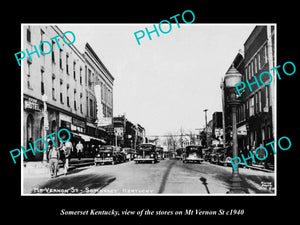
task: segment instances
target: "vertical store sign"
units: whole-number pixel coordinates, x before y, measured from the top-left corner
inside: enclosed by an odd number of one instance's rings
[[[101,100],[101,88],[100,84],[96,84],[94,87],[95,96],[96,98],[97,116],[97,125],[100,126],[106,126],[112,124],[112,118],[110,117],[104,117],[102,105]]]

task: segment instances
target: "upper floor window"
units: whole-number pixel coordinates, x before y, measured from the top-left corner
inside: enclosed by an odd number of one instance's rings
[[[75,82],[76,80],[76,63],[74,60],[73,65],[73,75]]]
[[[66,55],[66,73],[69,74],[69,69],[68,65],[69,57],[68,52]]]
[[[26,30],[26,35],[28,43],[29,42],[31,42],[31,33],[30,26],[28,26]]]
[[[254,106],[255,108],[254,103],[254,97],[252,96],[249,100],[249,116],[253,116],[254,114]]]

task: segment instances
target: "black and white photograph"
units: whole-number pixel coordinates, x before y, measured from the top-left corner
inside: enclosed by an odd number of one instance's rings
[[[22,80],[21,113],[21,135],[22,151],[11,152],[12,158],[21,157],[21,194],[27,196],[54,195],[114,195],[143,195],[220,196],[227,195],[276,196],[277,145],[276,141],[276,71],[270,69],[277,65],[276,56],[277,27],[275,23],[261,24],[192,24],[193,12],[187,10],[184,17],[178,17],[179,23],[165,20],[157,24],[21,24],[22,53],[16,54],[16,63],[21,65]],[[288,140],[281,140],[280,146],[287,148]],[[293,66],[286,64],[286,72],[291,73]]]
[[[194,5],[162,2],[112,2],[113,5],[87,1],[83,2],[42,2],[35,6],[32,2],[15,3],[14,7],[3,7],[7,13],[3,13],[2,92],[1,104],[3,164],[1,182],[4,209],[1,214],[4,220],[13,222],[20,218],[23,224],[57,223],[88,224],[189,224],[246,223],[268,224],[279,219],[293,220],[297,216],[298,208],[293,202],[297,203],[298,139],[298,87],[297,68],[298,64],[297,7],[288,1],[282,2],[255,1],[247,2],[198,2]]]

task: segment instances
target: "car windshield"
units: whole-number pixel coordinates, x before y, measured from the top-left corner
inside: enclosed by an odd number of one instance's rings
[[[101,148],[100,146],[100,151],[111,151],[115,148],[112,146],[102,146]]]
[[[154,151],[155,150],[155,146],[150,144],[143,144],[139,146],[138,146],[137,150],[140,151]]]
[[[99,154],[101,157],[110,156],[112,155],[112,152],[110,151],[103,151],[99,152]]]
[[[176,152],[178,154],[182,154],[183,150],[184,149],[179,148],[181,149],[177,149]]]
[[[186,150],[189,152],[195,152],[200,150],[201,149],[197,146],[190,146],[186,147]]]

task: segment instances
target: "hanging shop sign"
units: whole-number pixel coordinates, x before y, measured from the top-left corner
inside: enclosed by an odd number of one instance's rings
[[[73,117],[72,120],[72,124],[79,127],[85,128],[85,122],[77,119]]]

